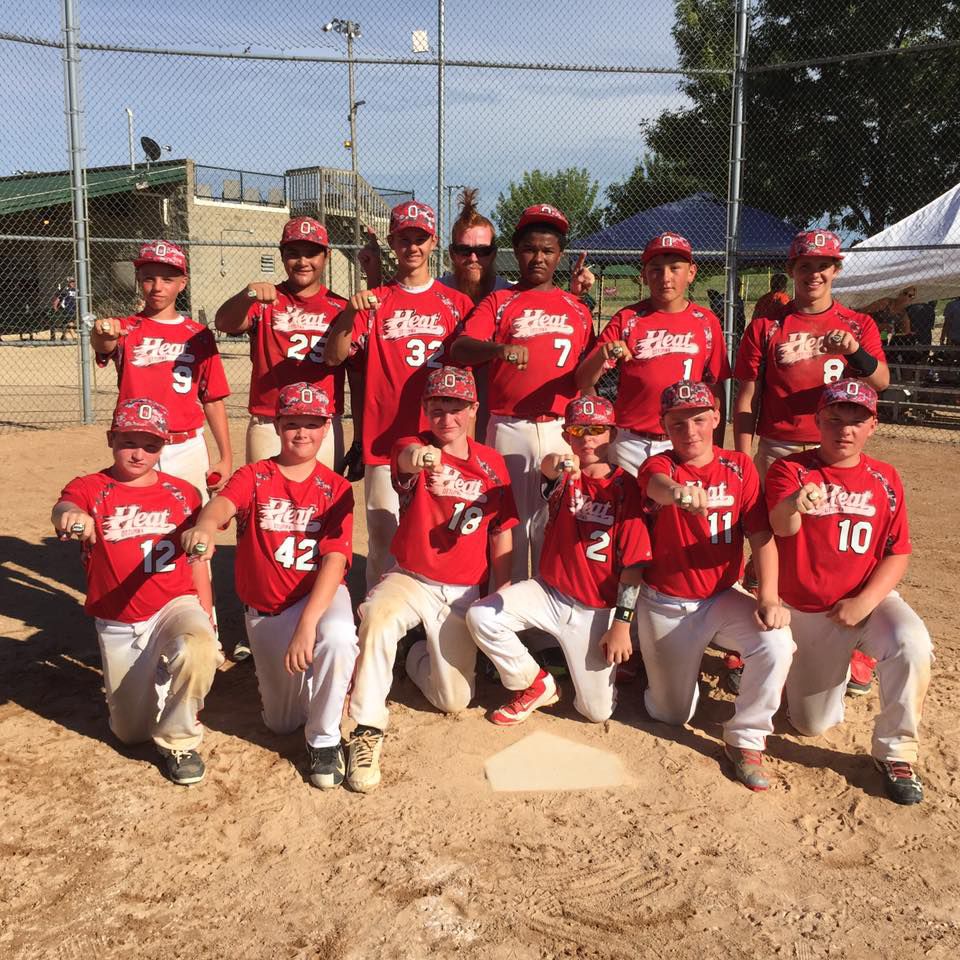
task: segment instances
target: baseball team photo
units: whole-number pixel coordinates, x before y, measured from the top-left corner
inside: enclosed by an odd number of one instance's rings
[[[960,439],[960,124],[954,111],[960,22],[952,4],[783,4],[779,0],[559,1],[551,11],[414,0],[403,8],[359,0],[348,10],[191,7],[175,0],[167,13],[88,0],[47,0],[0,16],[0,131],[10,150],[0,175],[0,480],[3,484],[0,664],[5,873],[0,889],[0,950],[11,958],[112,957],[549,960],[553,958],[945,958],[960,947],[960,665],[955,485]]]

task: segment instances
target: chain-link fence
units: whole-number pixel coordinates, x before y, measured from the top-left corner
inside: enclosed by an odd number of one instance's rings
[[[182,309],[211,324],[218,305],[252,280],[283,279],[277,244],[282,223],[294,213],[318,214],[331,232],[328,285],[345,294],[361,281],[352,254],[370,227],[383,240],[390,206],[412,196],[433,204],[445,239],[463,186],[475,187],[504,244],[519,208],[547,200],[569,214],[575,250],[588,248],[599,279],[594,294],[599,324],[642,295],[636,262],[649,236],[669,228],[691,238],[701,267],[692,295],[724,317],[731,347],[782,263],[796,228],[832,226],[866,249],[847,258],[845,271],[860,278],[850,304],[875,310],[889,338],[893,383],[883,414],[898,429],[942,439],[960,418],[960,355],[940,338],[960,341],[960,322],[944,326],[946,303],[960,291],[960,238],[947,213],[915,220],[879,252],[875,236],[940,197],[960,180],[959,14],[956,2],[801,4],[784,0],[619,0],[590,4],[556,0],[548,9],[501,2],[355,0],[346,6],[295,2],[275,8],[244,0],[225,8],[171,0],[160,10],[88,0],[46,0],[0,13],[0,132],[4,146],[0,188],[0,423],[25,427],[107,418],[116,395],[113,372],[94,368],[82,339],[84,317],[131,313],[139,303],[131,259],[139,242],[163,236],[186,246],[191,278]],[[250,378],[245,340],[220,340],[233,392],[229,411],[241,416]]]

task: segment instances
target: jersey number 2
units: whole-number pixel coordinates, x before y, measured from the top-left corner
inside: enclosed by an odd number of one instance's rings
[[[586,548],[585,554],[587,558],[602,563],[607,562],[608,554],[604,552],[610,545],[611,538],[609,532],[605,531],[595,531],[590,534],[590,540],[595,541]]]

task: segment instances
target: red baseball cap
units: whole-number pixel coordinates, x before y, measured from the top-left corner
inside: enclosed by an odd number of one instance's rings
[[[156,401],[144,398],[126,400],[118,404],[114,412],[111,425],[111,432],[139,432],[151,434],[165,441],[168,441],[168,411],[164,405]]]
[[[290,219],[284,226],[279,246],[282,248],[285,244],[300,241],[306,241],[316,244],[325,248],[329,248],[329,240],[327,231],[324,225],[316,219],[307,216]]]
[[[333,406],[327,394],[324,390],[305,382],[295,382],[284,387],[279,391],[276,417],[291,416],[314,416],[330,419],[334,414]]]
[[[431,235],[436,235],[436,215],[434,210],[427,205],[414,200],[397,205],[391,212],[389,231],[390,235],[406,228],[419,228]]]
[[[860,380],[849,378],[839,380],[825,386],[820,395],[817,410],[821,410],[827,406],[842,403],[851,403],[865,407],[875,416],[877,415],[878,399],[876,391],[868,384]]]
[[[614,405],[604,397],[598,396],[585,396],[573,399],[566,406],[564,414],[564,426],[583,425],[592,425],[611,426],[615,425]]]
[[[535,204],[526,208],[520,216],[515,228],[515,234],[529,226],[539,224],[550,226],[565,234],[569,232],[570,226],[567,217],[557,208],[548,204]]]
[[[443,366],[432,371],[427,378],[423,394],[423,400],[438,397],[443,397],[463,400],[471,403],[477,401],[477,394],[475,380],[471,371],[453,366]]]
[[[658,255],[663,254],[674,254],[692,263],[693,258],[692,246],[686,238],[675,232],[666,231],[650,240],[643,251],[641,263],[645,264]]]
[[[800,232],[794,238],[789,249],[788,260],[809,256],[814,257],[823,257],[841,260],[845,257],[841,250],[841,240],[834,232],[826,230]]]
[[[140,248],[138,256],[133,262],[136,269],[149,264],[165,264],[175,268],[183,274],[187,273],[187,266],[186,256],[182,248],[175,244],[164,240],[157,240],[144,243]]]
[[[708,385],[702,382],[686,380],[681,380],[662,391],[660,405],[661,417],[671,410],[683,409],[716,408],[717,404],[717,399]]]

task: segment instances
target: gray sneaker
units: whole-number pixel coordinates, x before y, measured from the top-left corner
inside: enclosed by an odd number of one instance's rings
[[[756,750],[739,748],[725,743],[724,750],[727,757],[732,763],[736,779],[752,790],[757,792],[766,791],[769,787],[769,781],[763,770],[763,752]]]
[[[183,751],[182,750],[161,751],[165,761],[167,773],[171,781],[179,785],[188,785],[200,782],[205,776],[205,765],[199,754],[194,750]]]
[[[232,655],[233,662],[242,662],[250,658],[252,652],[249,645],[249,641],[245,633],[236,640]]]
[[[355,791],[363,793],[370,792],[378,786],[381,779],[379,759],[384,737],[383,731],[377,728],[361,725],[354,730],[348,745],[348,764],[346,777],[348,786]]]
[[[309,779],[312,785],[324,790],[336,788],[342,784],[345,776],[345,762],[342,744],[338,744],[334,746],[316,748],[306,744],[309,761]]]

